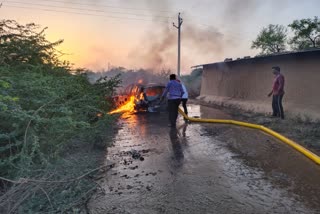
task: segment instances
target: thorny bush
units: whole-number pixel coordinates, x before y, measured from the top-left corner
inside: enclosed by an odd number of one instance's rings
[[[34,182],[9,182],[25,178],[44,181],[53,180],[67,180],[85,173],[98,165],[97,160],[91,160],[85,157],[90,157],[88,150],[85,156],[80,157],[75,155],[82,148],[92,148],[94,144],[104,142],[109,135],[114,118],[104,113],[112,107],[105,97],[111,96],[120,82],[119,77],[105,78],[94,84],[90,84],[84,70],[71,70],[68,62],[60,62],[55,47],[63,41],[53,42],[46,41],[44,33],[45,29],[37,31],[38,26],[34,24],[21,25],[11,20],[1,20],[0,25],[0,177],[8,179],[8,181],[0,180],[0,212],[24,213],[29,212],[49,212],[64,211],[71,208],[78,201],[84,198],[84,194],[96,187],[86,177],[70,182],[57,183],[43,182],[38,183]]]

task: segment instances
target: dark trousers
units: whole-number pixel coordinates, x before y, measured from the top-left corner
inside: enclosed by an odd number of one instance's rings
[[[182,98],[181,100],[184,111],[185,114],[188,114],[187,106],[186,106],[188,99],[186,99]]]
[[[282,103],[283,95],[273,95],[272,104],[273,112],[273,116],[279,117],[283,119],[284,119],[284,114],[283,107]]]
[[[181,100],[179,99],[169,99],[168,102],[169,119],[170,124],[173,126],[175,126],[176,125],[176,121],[178,116],[178,108],[180,104]]]

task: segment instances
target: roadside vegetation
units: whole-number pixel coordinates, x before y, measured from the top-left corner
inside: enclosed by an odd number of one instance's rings
[[[84,208],[80,207],[98,187],[94,182],[93,177],[100,171],[106,169],[111,166],[101,166],[105,146],[113,134],[114,117],[105,113],[113,106],[105,98],[112,95],[120,83],[119,76],[101,79],[93,84],[89,82],[85,70],[79,69],[73,70],[69,63],[59,60],[60,53],[55,49],[63,41],[49,42],[45,37],[45,30],[34,24],[21,25],[13,20],[0,20],[0,213],[25,213],[68,212],[77,213]]]
[[[189,98],[195,98],[199,96],[200,95],[202,76],[202,68],[194,68],[190,74],[188,75],[182,75],[181,78],[186,87],[188,91]]]

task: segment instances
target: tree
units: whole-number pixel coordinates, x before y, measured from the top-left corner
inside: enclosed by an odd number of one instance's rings
[[[287,39],[286,35],[287,31],[285,27],[281,25],[273,25],[271,24],[266,27],[262,29],[255,41],[252,42],[252,44],[251,48],[254,49],[260,49],[262,50],[261,54],[268,54],[277,53],[285,50],[286,48],[285,44]]]
[[[316,15],[313,19],[308,19],[294,20],[292,24],[288,25],[292,30],[295,36],[291,39],[290,44],[291,44],[293,49],[298,50],[302,50],[312,48],[319,48],[320,46],[320,21]]]
[[[63,41],[62,39],[52,43],[46,40],[44,32],[48,28],[44,28],[40,31],[36,31],[39,29],[39,26],[33,23],[22,25],[13,20],[0,20],[0,64],[7,64],[9,65],[19,63],[26,63],[34,65],[45,64],[57,65],[61,63],[58,58],[57,51],[55,47],[61,44]]]

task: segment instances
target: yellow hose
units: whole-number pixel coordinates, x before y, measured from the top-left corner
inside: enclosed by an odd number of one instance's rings
[[[215,123],[226,124],[230,124],[247,127],[257,129],[275,137],[276,138],[292,147],[310,159],[315,162],[315,163],[320,165],[320,157],[300,145],[280,134],[264,126],[255,124],[232,120],[214,119],[208,119],[194,118],[188,117],[179,107],[179,113],[186,119],[193,122]]]

